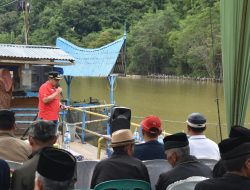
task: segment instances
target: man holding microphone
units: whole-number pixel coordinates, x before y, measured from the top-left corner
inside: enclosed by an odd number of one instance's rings
[[[62,89],[59,85],[60,78],[61,80],[63,76],[59,73],[55,71],[52,71],[48,73],[48,80],[43,84],[41,86],[39,90],[39,104],[38,106],[39,110],[38,114],[38,118],[44,120],[50,120],[54,122],[57,126],[58,122],[60,108],[65,109],[66,109],[66,106],[62,105],[60,102],[60,94],[62,93]]]

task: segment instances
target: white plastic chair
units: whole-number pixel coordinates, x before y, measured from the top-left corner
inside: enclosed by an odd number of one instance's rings
[[[194,190],[197,183],[204,180],[208,179],[208,178],[200,176],[194,176],[190,177],[186,179],[175,182],[169,185],[166,190]]]
[[[219,160],[211,159],[207,159],[203,158],[205,159],[198,159],[199,161],[206,165],[207,165],[212,171],[215,165],[218,161]]]
[[[75,189],[90,189],[91,181],[94,169],[96,165],[99,161],[97,160],[85,160],[77,162],[77,182],[75,184]]]
[[[147,167],[150,179],[151,187],[152,190],[155,190],[155,186],[161,173],[167,172],[168,171],[172,169],[172,167],[167,160],[163,159],[157,159],[153,160],[147,160],[142,162],[145,164],[146,168]]]
[[[24,163],[9,160],[5,160],[8,164],[10,168],[11,173],[12,172],[22,165]]]

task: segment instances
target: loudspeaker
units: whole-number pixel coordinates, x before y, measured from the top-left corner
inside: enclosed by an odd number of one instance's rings
[[[130,129],[131,113],[131,109],[130,109],[126,107],[113,107],[110,118],[109,123],[110,121],[110,126],[111,134],[116,131],[122,129]]]

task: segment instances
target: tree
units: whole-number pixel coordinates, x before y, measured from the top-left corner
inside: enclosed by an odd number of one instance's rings
[[[173,29],[177,27],[176,16],[170,6],[168,10],[163,11],[159,11],[155,13],[149,13],[144,16],[141,21],[131,28],[131,32],[129,36],[128,45],[128,52],[129,60],[131,63],[128,68],[129,72],[132,72],[138,74],[161,73],[168,73],[171,69],[171,63],[172,49],[168,42],[168,33]]]
[[[108,28],[110,29],[106,29],[98,33],[91,33],[85,37],[83,37],[82,41],[82,45],[83,47],[92,48],[97,48],[103,46],[116,40],[120,37],[122,36],[123,32],[122,30],[112,29]]]
[[[212,14],[212,21],[214,44],[212,44],[211,32],[210,15],[210,8],[208,7],[205,8],[197,14],[189,15],[184,19],[180,21],[180,27],[178,30],[170,32],[170,42],[174,50],[174,57],[173,62],[177,65],[181,66],[183,68],[179,68],[179,74],[187,74],[191,71],[191,75],[196,76],[205,76],[214,77],[215,67],[214,67],[212,51],[214,47],[216,52],[220,52],[220,36],[219,13],[219,3],[218,1],[212,9],[211,8]]]

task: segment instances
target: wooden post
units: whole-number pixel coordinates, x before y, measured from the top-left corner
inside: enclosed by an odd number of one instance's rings
[[[29,23],[29,15],[28,4],[28,0],[25,0],[25,4],[24,17],[24,28],[25,42],[26,46],[28,43],[28,37]]]

